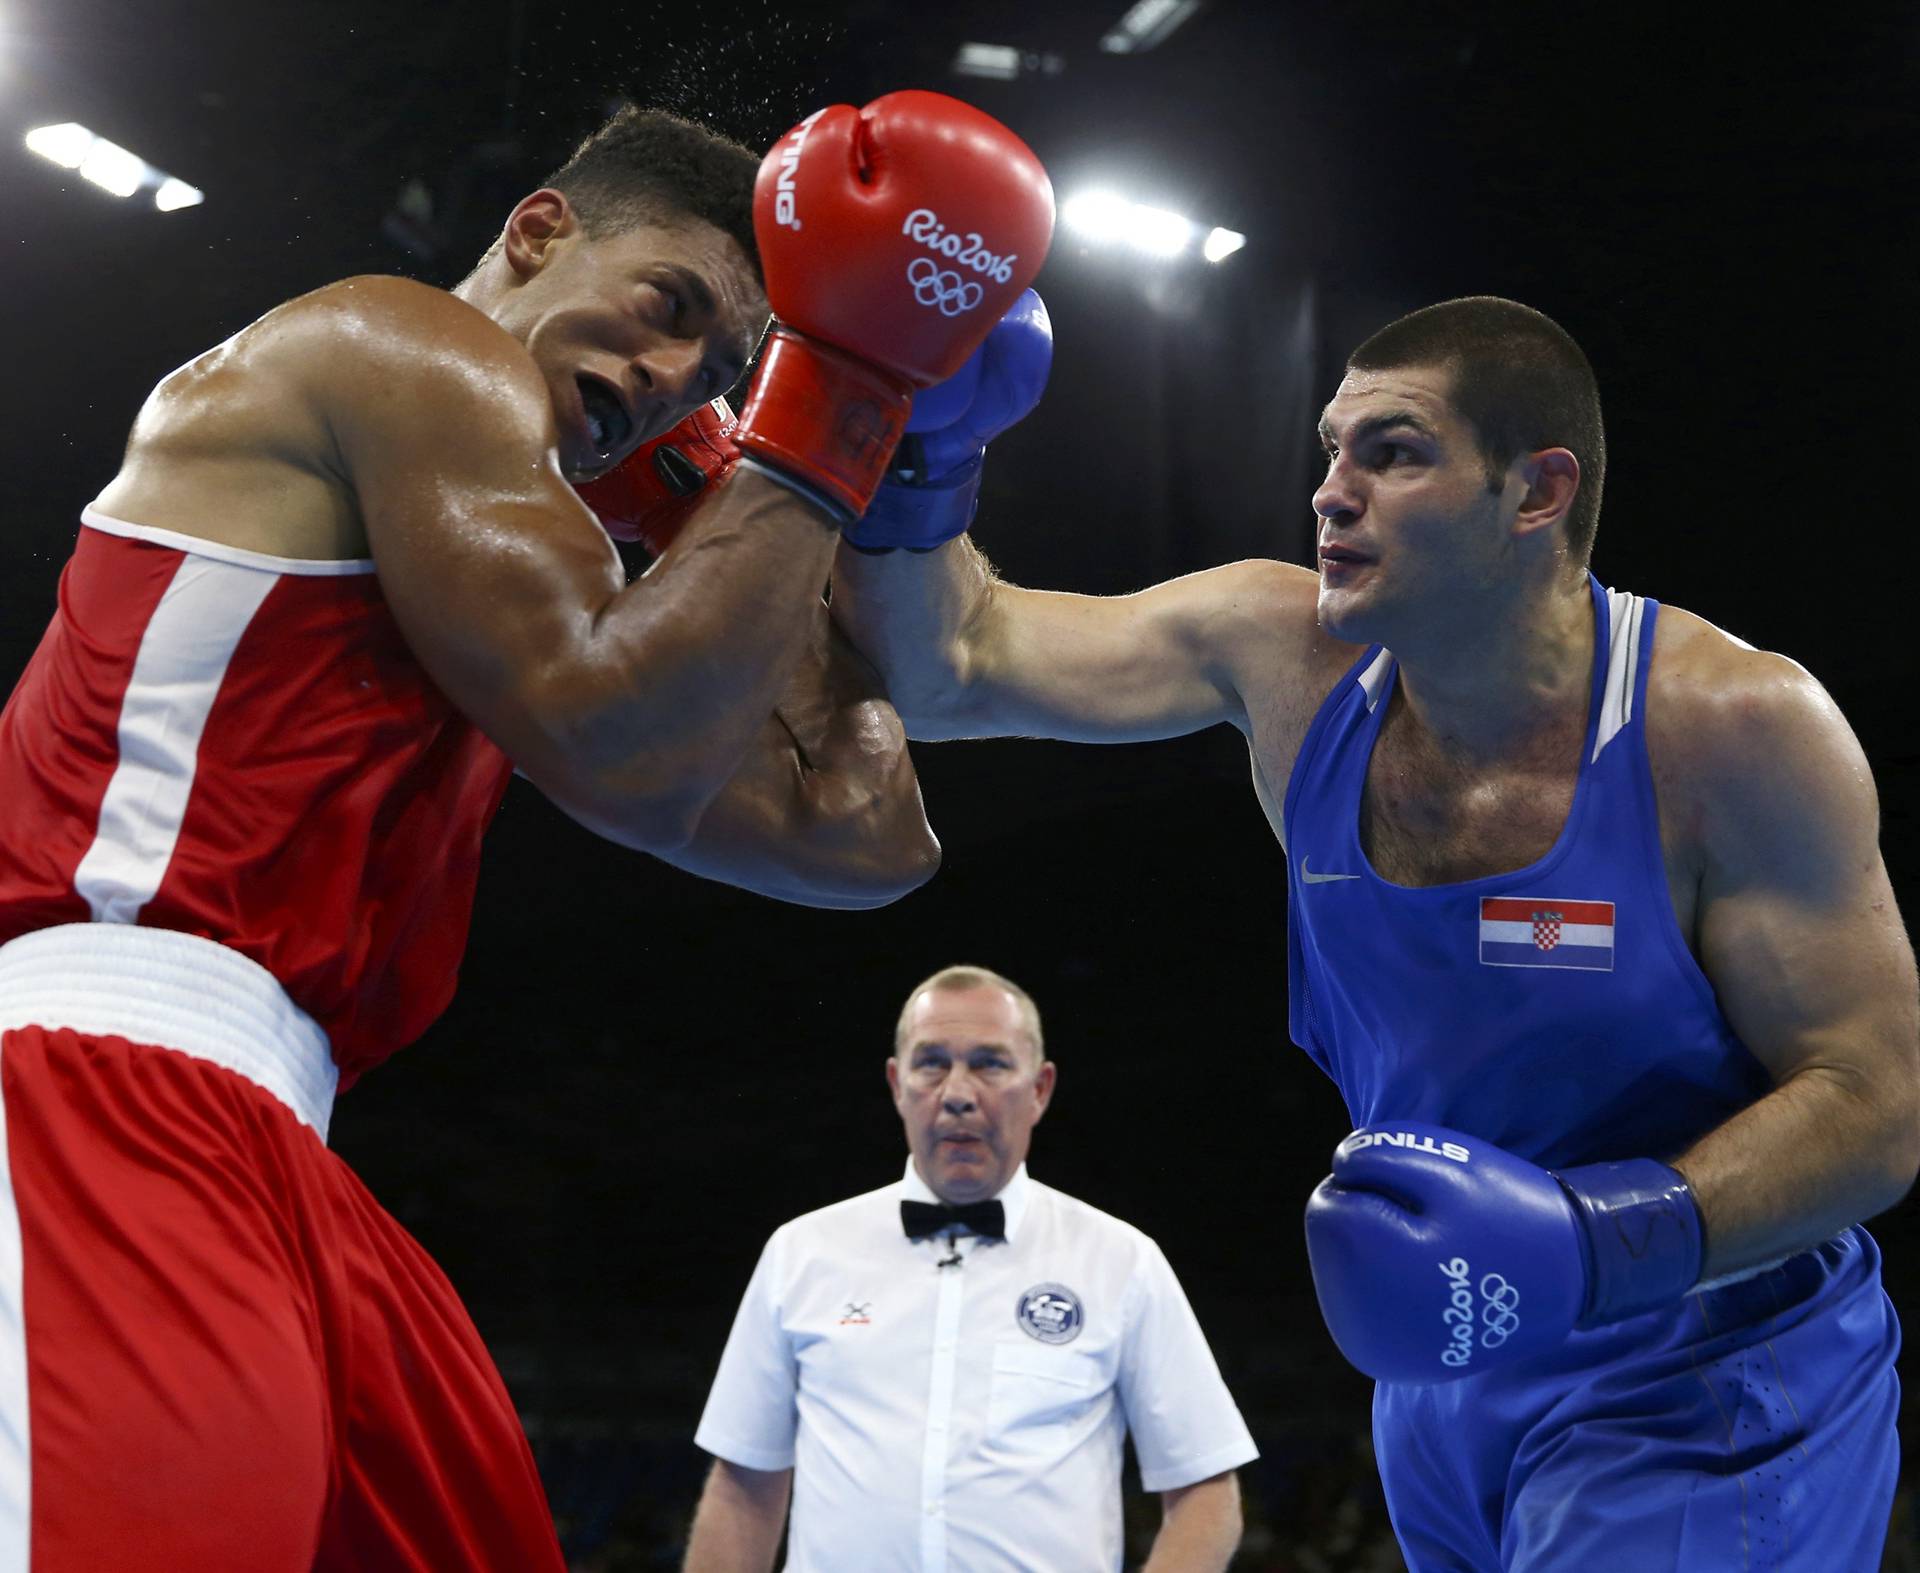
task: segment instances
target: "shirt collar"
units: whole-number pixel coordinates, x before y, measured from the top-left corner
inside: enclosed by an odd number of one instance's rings
[[[1031,1197],[1031,1184],[1024,1161],[995,1198],[1002,1203],[1007,1242],[1013,1243]],[[906,1199],[938,1204],[941,1200],[924,1181],[909,1155],[900,1195]]]

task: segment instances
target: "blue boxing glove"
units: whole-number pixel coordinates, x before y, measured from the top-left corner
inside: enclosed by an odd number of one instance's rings
[[[1559,1346],[1573,1329],[1602,1326],[1679,1300],[1698,1282],[1704,1250],[1700,1214],[1684,1177],[1654,1160],[1594,1164],[1552,1173],[1475,1137],[1414,1121],[1354,1131],[1335,1150],[1332,1175],[1315,1189],[1306,1212],[1307,1244],[1322,1314],[1341,1351],[1357,1368],[1383,1382],[1447,1382]]]
[[[928,551],[970,528],[977,501],[986,443],[1032,411],[1044,389],[1051,363],[1052,335],[1047,313],[1038,293],[1029,288],[1019,298],[954,377],[914,394],[912,411],[891,467],[863,516],[844,531],[845,540],[862,551],[879,552],[900,547]]]

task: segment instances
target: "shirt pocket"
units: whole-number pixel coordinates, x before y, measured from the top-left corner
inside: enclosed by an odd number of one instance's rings
[[[988,1408],[988,1426],[992,1433],[1037,1432],[1070,1421],[1093,1405],[1109,1385],[1100,1362],[1084,1353],[1032,1344],[997,1344],[994,1350]]]

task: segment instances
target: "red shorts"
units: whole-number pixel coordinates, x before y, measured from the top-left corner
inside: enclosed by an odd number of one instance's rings
[[[276,1573],[310,1570],[562,1570],[545,1495],[512,1404],[484,1346],[446,1278],[323,1142],[334,1080],[323,1037],[259,967],[223,947],[188,936],[114,925],[75,925],[23,936],[0,954],[0,1573],[117,1573],[121,1570]]]

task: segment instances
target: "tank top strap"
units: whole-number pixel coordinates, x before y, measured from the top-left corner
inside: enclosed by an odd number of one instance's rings
[[[1339,759],[1350,750],[1352,731],[1371,718],[1389,686],[1394,667],[1393,655],[1384,646],[1376,644],[1362,651],[1322,701],[1304,735],[1283,794],[1282,817],[1287,845],[1293,845],[1295,817],[1307,806],[1300,803],[1300,785],[1309,778],[1324,781],[1337,772]],[[1324,797],[1312,805],[1317,812],[1325,812],[1330,806]]]
[[[1603,598],[1606,616],[1606,660],[1589,763],[1597,761],[1608,746],[1643,709],[1656,603],[1638,595],[1611,589],[1601,592],[1595,579],[1596,615]]]

